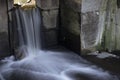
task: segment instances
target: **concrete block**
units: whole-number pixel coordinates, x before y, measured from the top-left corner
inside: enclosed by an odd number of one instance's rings
[[[97,10],[96,12],[88,12],[84,14],[82,14],[81,21],[81,38],[82,46],[81,44],[82,48],[86,48],[87,49],[88,48],[95,47],[95,45],[97,41],[99,34],[99,25],[98,27],[99,21],[99,15],[97,14]]]
[[[42,9],[54,9],[59,8],[59,0],[37,0],[37,4],[39,8],[40,7]]]
[[[99,10],[100,6],[101,6],[101,2],[105,0],[82,0],[82,7],[81,11],[82,13],[94,11]]]
[[[52,10],[48,11],[42,11],[42,15],[43,25],[45,28],[45,29],[49,29],[56,28],[58,25],[58,10]]]

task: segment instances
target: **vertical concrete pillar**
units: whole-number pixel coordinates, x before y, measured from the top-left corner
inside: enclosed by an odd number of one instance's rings
[[[8,34],[8,21],[7,8],[7,4],[6,0],[0,0],[0,58],[6,57],[6,56],[10,55],[9,48]]]

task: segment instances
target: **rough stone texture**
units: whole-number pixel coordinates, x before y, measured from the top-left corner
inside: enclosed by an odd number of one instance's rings
[[[100,9],[103,10],[104,10],[104,7],[106,3],[105,2],[104,4],[105,0],[84,0],[82,1],[82,5],[81,14],[82,12],[81,17],[81,44],[82,54],[88,53],[92,51],[96,51],[96,45],[97,47],[99,43],[101,44],[100,42],[102,37],[101,37],[103,33],[103,25],[102,25],[104,21],[105,13],[103,14],[100,13]]]
[[[4,0],[0,0],[0,58],[2,58],[9,55],[9,50],[8,37],[8,23],[7,20],[8,22],[7,18],[8,20],[7,15],[7,8],[6,1]]]
[[[102,0],[82,0],[82,10],[81,8],[82,13],[94,11],[99,10],[101,3]]]
[[[46,9],[44,10],[49,9],[58,9],[59,7],[59,0],[36,0],[37,2],[38,7],[42,8],[40,9]]]
[[[82,49],[86,48],[90,49],[89,48],[93,47],[96,43],[97,38],[99,30],[98,31],[99,27],[98,25],[99,21],[99,15],[97,13],[99,12],[96,11],[94,12],[87,12],[82,14],[82,16],[81,21],[82,19],[81,26],[82,24],[81,31],[81,38],[82,46],[81,44],[82,48]]]
[[[47,48],[55,46],[58,44],[58,32],[59,20],[59,16],[58,18],[59,14],[59,10],[57,9],[52,9],[48,10],[42,10],[41,14],[42,12],[42,23],[43,23],[42,27],[43,25],[42,30],[44,32],[41,32],[45,35],[41,38],[44,38],[43,45],[43,47]]]
[[[104,34],[105,37],[103,37],[104,41],[105,46],[104,44],[104,46],[105,50],[109,51],[120,50],[120,42],[119,44],[120,40],[120,39],[118,35],[120,35],[119,31],[120,33],[119,19],[118,20],[119,17],[118,12],[119,14],[119,10],[117,8],[117,2],[116,1],[118,0],[111,1],[113,0],[108,0],[108,2],[106,8],[107,8],[106,13],[105,25],[103,26],[105,26],[104,31],[105,31]]]
[[[116,31],[117,29],[116,34],[119,34],[117,35],[116,35],[116,39],[117,37],[116,42],[116,49],[119,50],[120,50],[120,9],[118,9],[116,13],[116,20],[117,18],[116,23],[117,23],[116,26],[117,26]]]
[[[77,11],[70,7],[74,4],[73,2],[73,4],[68,2],[68,0],[67,1],[65,0],[61,0],[60,5],[61,3],[61,19],[60,34],[60,38],[59,38],[63,45],[64,45],[70,49],[78,53],[80,53],[80,15],[79,11]]]
[[[45,29],[49,29],[56,28],[58,25],[58,10],[51,10],[49,11],[42,11],[42,21],[43,19],[42,23],[43,21],[43,27],[44,25]]]
[[[98,50],[109,51],[120,50],[120,36],[119,38],[120,32],[119,34],[120,30],[120,22],[119,24],[120,18],[120,10],[118,8],[119,6],[117,4],[117,0],[91,0],[89,3],[89,0],[83,0],[82,5],[82,20],[81,33],[82,49],[84,53],[84,50],[89,51],[94,51]],[[87,45],[85,44],[90,43],[92,44]]]
[[[59,7],[59,0],[36,0],[37,2],[37,6],[41,8],[39,9],[42,9],[42,13],[41,11],[42,15],[42,21],[43,25],[41,26],[43,26],[42,30],[43,29],[42,31],[44,32],[42,32],[44,35],[43,39],[44,38],[43,44],[45,48],[52,47],[52,46],[56,46],[58,43],[58,36],[57,32],[59,31],[57,31],[59,24],[58,26],[59,22],[59,16],[58,18],[59,14],[59,9],[58,11]]]

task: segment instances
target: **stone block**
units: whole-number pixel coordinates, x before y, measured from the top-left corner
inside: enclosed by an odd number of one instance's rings
[[[101,5],[101,2],[104,0],[82,0],[82,7],[81,12],[84,13],[94,11],[99,10],[99,9]]]
[[[46,9],[44,10],[49,9],[55,9],[59,8],[59,0],[37,0],[37,3],[38,7],[42,8],[40,9]]]
[[[58,10],[52,10],[48,11],[42,11],[42,15],[43,25],[45,28],[45,29],[49,29],[56,28],[58,25]]]
[[[95,47],[95,45],[97,41],[99,34],[99,25],[98,27],[99,21],[99,15],[97,14],[97,10],[96,12],[88,12],[84,14],[82,14],[81,21],[81,39],[82,45],[81,45],[83,49],[88,49],[94,47]]]
[[[92,1],[87,0],[83,0],[82,5],[82,18],[81,25],[82,23],[81,28],[81,38],[82,46],[82,50],[83,50],[87,51],[84,53],[87,53],[91,51],[98,51],[96,50],[102,51],[106,51],[110,52],[118,50],[120,50],[120,36],[119,38],[120,32],[120,25],[119,23],[120,19],[119,15],[120,15],[119,5],[117,9],[117,0],[90,0]]]

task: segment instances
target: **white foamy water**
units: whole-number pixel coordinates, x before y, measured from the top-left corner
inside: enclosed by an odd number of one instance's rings
[[[119,80],[117,77],[117,76],[112,75],[106,71],[102,70],[102,69],[95,66],[91,64],[74,53],[66,50],[60,51],[45,51],[41,50],[40,30],[41,24],[41,19],[40,12],[38,8],[34,8],[36,9],[28,10],[23,10],[19,9],[15,10],[15,16],[17,19],[18,28],[20,40],[20,52],[21,52],[27,56],[21,60],[16,61],[15,62],[13,57],[7,58],[1,61],[0,72],[0,80]]]
[[[95,66],[91,64],[77,55],[72,53],[73,52],[63,52],[39,51],[38,55],[30,56],[23,59],[19,61],[13,61],[9,60],[5,61],[3,60],[4,63],[3,66],[0,67],[0,72],[5,80],[119,80],[116,75],[112,75],[108,72],[103,70],[102,69]]]

